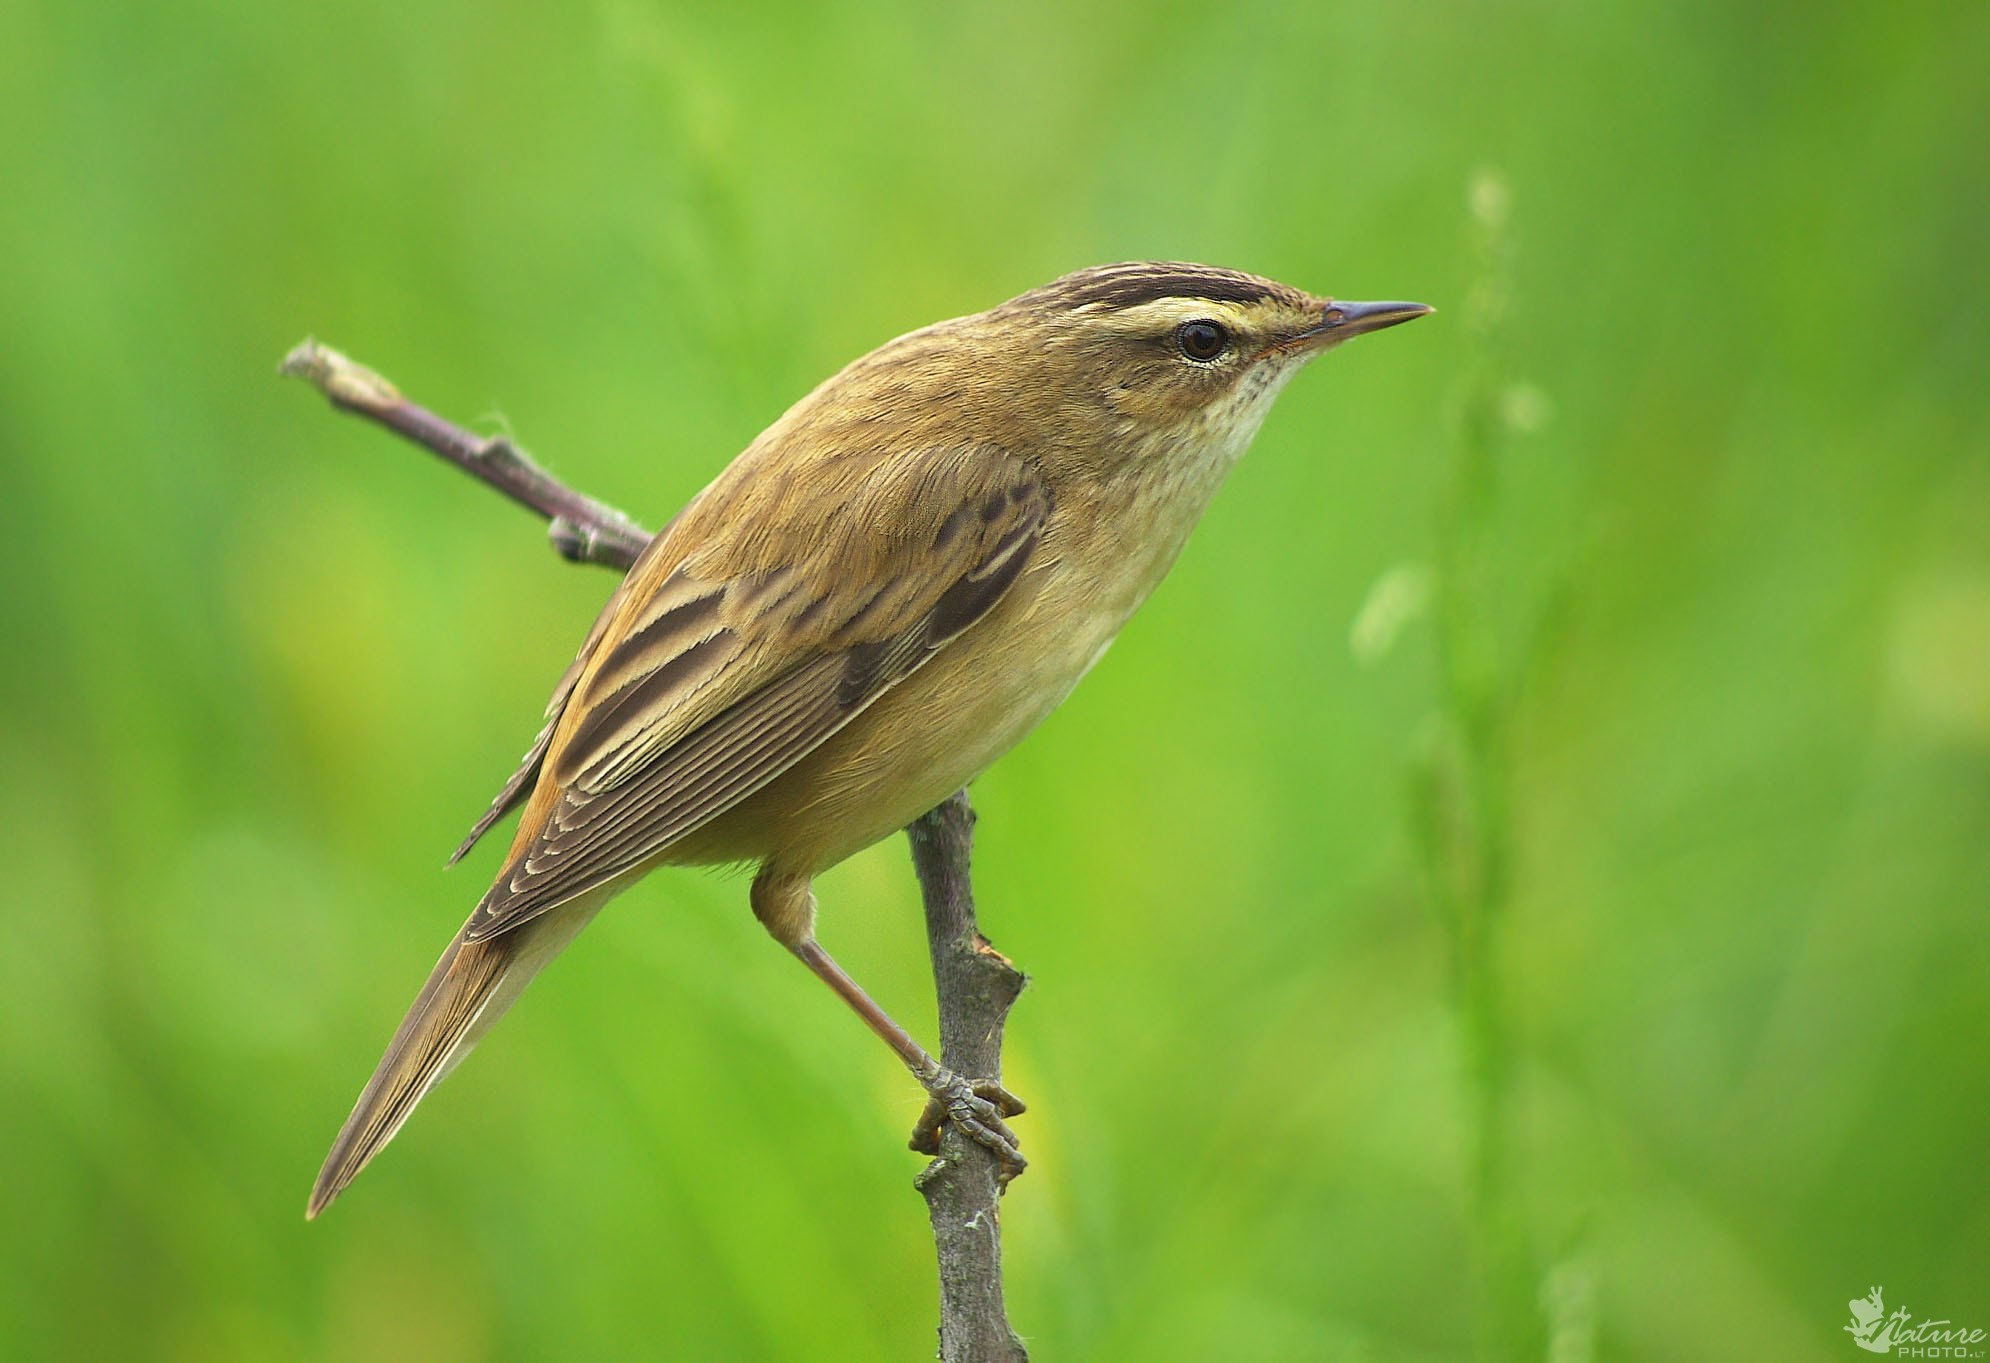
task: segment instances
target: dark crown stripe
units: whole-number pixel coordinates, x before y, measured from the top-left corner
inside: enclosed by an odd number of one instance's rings
[[[1233,270],[1174,262],[1138,262],[1093,268],[1068,275],[1019,298],[1017,303],[1052,304],[1075,309],[1090,306],[1126,308],[1169,298],[1248,303],[1274,299],[1296,301],[1295,292],[1272,281]]]

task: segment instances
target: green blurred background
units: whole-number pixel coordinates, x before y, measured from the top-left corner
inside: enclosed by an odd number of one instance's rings
[[[1888,1307],[1990,1328],[1990,457],[1984,235],[1990,216],[1990,9],[1954,4],[707,6],[525,3],[62,5],[0,8],[0,467],[5,487],[0,686],[0,1358],[911,1360],[932,1349],[932,1252],[902,1142],[919,1102],[895,1063],[751,921],[740,878],[661,874],[617,904],[321,1224],[301,1220],[310,1175],[408,998],[495,866],[490,847],[447,876],[440,862],[510,767],[611,579],[555,560],[526,516],[273,372],[307,332],[375,365],[440,412],[518,437],[564,477],[658,525],[792,398],[883,338],[1097,261],[1158,255],[1240,266],[1329,293],[1429,300],[1438,317],[1340,351],[1292,386],[1170,581],[1063,712],[977,786],[984,927],[1033,974],[1008,1052],[1034,1166],[1006,1202],[1012,1314],[1041,1359],[1850,1359],[1846,1301],[1883,1284]],[[898,839],[826,878],[824,940],[917,1031],[934,1026],[914,886]]]

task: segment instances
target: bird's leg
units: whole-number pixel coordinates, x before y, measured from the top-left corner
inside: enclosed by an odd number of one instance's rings
[[[941,1129],[946,1120],[997,1156],[1005,1183],[1027,1167],[1016,1138],[1003,1119],[1024,1112],[1024,1104],[993,1079],[968,1079],[947,1070],[897,1024],[810,935],[791,946],[796,956],[821,979],[898,1055],[930,1097],[909,1144],[914,1151],[937,1156]]]
[[[1022,1113],[1024,1105],[992,1079],[972,1080],[949,1071],[897,1024],[819,944],[814,935],[815,901],[806,878],[763,869],[752,884],[751,899],[755,914],[769,932],[825,982],[905,1064],[930,1098],[911,1142],[913,1150],[937,1155],[940,1129],[946,1120],[997,1156],[1004,1183],[1026,1167],[1015,1137],[1002,1119]]]

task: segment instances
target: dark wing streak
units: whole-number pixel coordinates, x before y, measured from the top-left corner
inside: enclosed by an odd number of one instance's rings
[[[563,784],[578,782],[592,790],[619,786],[643,765],[666,739],[655,721],[712,682],[744,649],[737,634],[722,630],[653,663],[649,670],[625,683],[621,689],[599,701],[582,719],[554,771]],[[586,761],[569,766],[569,758],[585,753]]]
[[[657,593],[664,603],[661,609],[652,608],[604,657],[592,685],[610,691],[622,689],[625,683],[642,677],[656,666],[654,658],[668,659],[699,645],[724,628],[719,618],[727,595],[724,587],[707,587],[688,596],[681,595],[693,583],[681,570]]]

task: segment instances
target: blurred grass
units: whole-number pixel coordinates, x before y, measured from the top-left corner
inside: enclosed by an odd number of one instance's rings
[[[0,862],[10,870],[0,982],[0,1358],[918,1358],[931,1346],[930,1252],[899,1140],[918,1106],[902,1075],[752,923],[737,880],[664,875],[618,904],[323,1224],[300,1220],[307,1179],[398,1012],[493,863],[437,869],[514,756],[609,581],[557,565],[519,514],[273,378],[275,360],[308,331],[379,367],[441,412],[513,430],[563,476],[657,524],[796,394],[896,330],[985,305],[1079,264],[1146,255],[1211,259],[1349,295],[1423,297],[1439,316],[1340,352],[1292,387],[1170,582],[1067,708],[977,787],[985,926],[1036,978],[1011,1028],[1034,1168],[1009,1201],[1013,1314],[1042,1358],[1842,1357],[1845,1302],[1877,1282],[1917,1312],[1988,1325],[1990,1036],[1990,432],[1980,235],[1990,212],[1990,20],[1981,6],[1073,6],[669,9],[641,4],[0,8],[0,470],[11,526],[0,542]],[[917,912],[902,846],[883,846],[826,878],[826,937],[897,1013],[932,1030]],[[1488,932],[1467,938],[1414,810],[1431,771],[1497,797],[1464,825]],[[1504,186],[1507,251],[1475,249],[1474,184]],[[1491,492],[1471,518],[1455,512],[1465,459]]]

